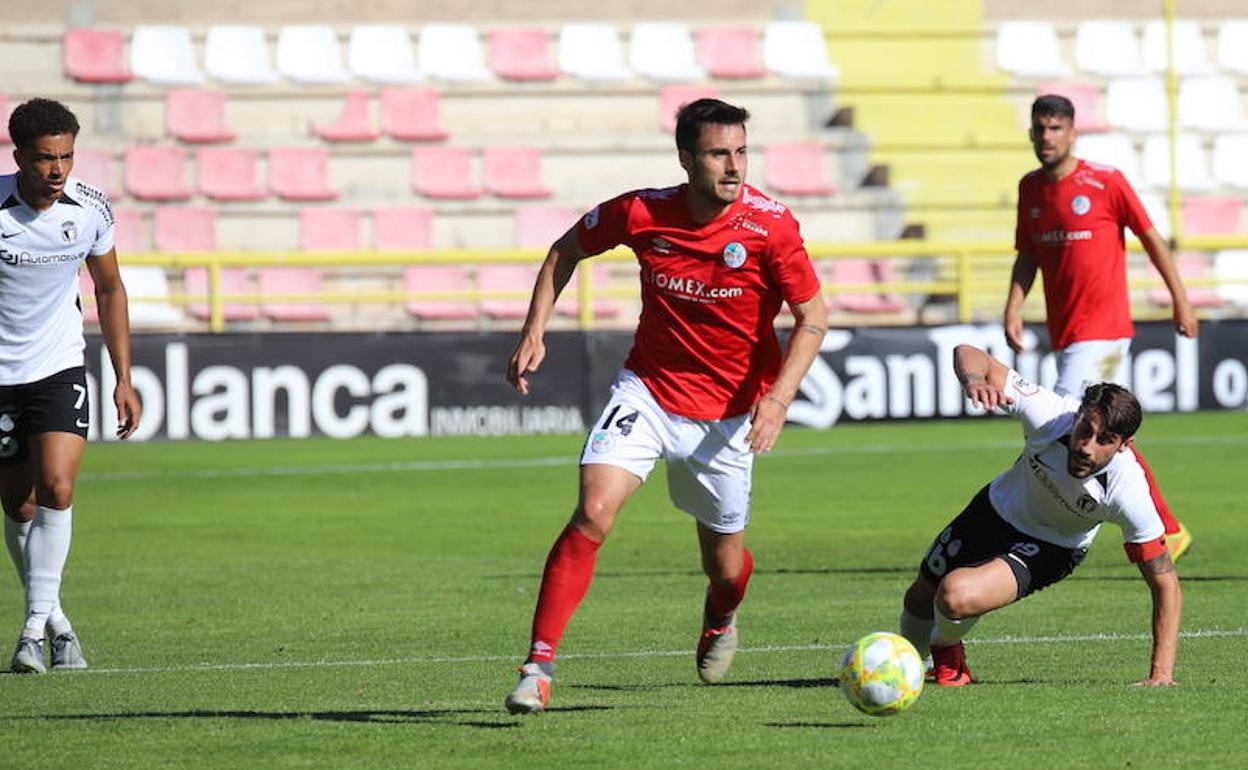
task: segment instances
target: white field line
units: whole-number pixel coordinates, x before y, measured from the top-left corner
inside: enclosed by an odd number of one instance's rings
[[[396,473],[573,466],[580,460],[574,451],[565,455],[541,457],[358,463],[342,463],[295,466],[214,468],[88,472],[80,474],[79,480],[84,482],[183,479],[332,475],[370,473]],[[907,443],[870,444],[775,450],[768,457],[782,458],[872,454],[945,453],[962,450],[1014,449],[1021,446],[1021,441],[982,441],[981,442]],[[1248,435],[1219,435],[1215,436],[1186,436],[1167,439],[1166,443],[1179,445],[1248,444]]]
[[[367,660],[336,660],[251,663],[202,664],[161,667],[118,668],[97,668],[73,673],[79,676],[86,674],[130,674],[262,670],[343,667],[364,667],[394,665],[417,665],[517,661],[518,655],[510,655],[409,657]],[[1111,641],[1139,641],[1152,639],[1150,634],[1097,633],[1097,634],[1025,637],[1019,636],[992,637],[966,640],[967,644],[1042,644]],[[681,657],[691,655],[690,649],[677,650],[663,650],[577,653],[562,654],[559,659],[620,659],[654,657]],[[739,649],[740,653],[759,654],[817,651],[841,651],[850,643],[846,642],[800,645],[777,645]],[[1237,638],[1248,637],[1248,628],[1210,629],[1181,632],[1180,636],[1186,639],[1213,638]]]

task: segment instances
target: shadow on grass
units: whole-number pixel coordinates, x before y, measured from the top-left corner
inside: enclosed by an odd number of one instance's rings
[[[784,687],[796,689],[831,687],[839,687],[839,680],[835,678],[820,678],[816,679],[775,679],[748,681],[734,681],[722,682],[714,686],[715,688],[752,687]],[[707,688],[708,685],[696,682],[680,682],[676,683],[646,684],[579,684],[563,685],[568,689],[578,689],[595,691],[638,692],[676,688]]]
[[[224,719],[290,721],[319,721],[388,724],[446,724],[482,729],[505,729],[517,727],[520,722],[493,709],[360,710],[326,711],[196,710],[181,711],[157,711],[5,717],[1,721],[29,720],[76,721],[99,721],[161,719]],[[612,710],[607,706],[586,705],[549,708],[546,713],[572,713]],[[479,718],[486,716],[495,717],[499,721],[489,721]]]
[[[874,723],[860,722],[819,722],[802,721],[798,722],[772,722],[762,723],[766,727],[785,729],[874,729],[878,726]]]
[[[1077,573],[1066,579],[1074,581],[1105,582],[1115,582],[1119,581],[1132,582],[1137,582],[1141,579],[1139,575],[1133,572],[1125,575],[1101,575],[1091,574],[1081,575]],[[1248,582],[1248,576],[1238,575],[1187,575],[1180,572],[1180,582],[1185,583],[1214,582]]]
[[[888,566],[841,568],[802,568],[756,569],[753,575],[903,575],[910,576],[918,571],[914,564],[904,566]],[[595,572],[595,579],[626,579],[668,577],[682,577],[699,578],[705,576],[701,570],[661,570],[631,571],[615,572],[611,571]],[[541,573],[526,572],[515,574],[496,574],[485,576],[486,580],[507,580],[540,578]]]

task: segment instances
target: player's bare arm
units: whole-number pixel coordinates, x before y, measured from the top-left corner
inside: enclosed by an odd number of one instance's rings
[[[751,429],[746,437],[752,452],[761,453],[772,450],[783,427],[789,406],[795,397],[802,380],[818,353],[827,330],[827,308],[821,293],[817,293],[805,302],[790,305],[795,320],[793,329],[779,374],[771,389],[754,405],[751,416]]]
[[[142,410],[141,403],[131,381],[131,352],[127,294],[121,278],[115,248],[102,255],[87,260],[87,266],[94,283],[101,330],[116,376],[116,383],[113,398],[117,411],[117,436],[122,439],[129,438],[138,427]]]
[[[585,257],[573,228],[563,235],[550,249],[539,271],[533,291],[527,316],[518,341],[508,362],[506,379],[520,394],[529,394],[528,375],[537,371],[545,357],[544,334],[558,296],[570,279],[578,262]]]
[[[1177,332],[1186,337],[1196,337],[1198,333],[1198,320],[1188,298],[1185,287],[1179,274],[1169,246],[1154,227],[1141,236],[1141,241],[1153,265],[1161,276],[1170,294],[1172,301],[1174,326]]]
[[[1013,402],[1004,392],[1009,370],[1005,365],[982,350],[968,345],[957,345],[954,350],[954,369],[967,397],[975,404],[989,410]]]
[[[1152,597],[1152,628],[1153,640],[1149,678],[1135,683],[1138,686],[1157,686],[1174,685],[1173,673],[1177,652],[1182,603],[1179,579],[1169,552],[1163,552],[1158,556],[1139,563],[1139,569],[1150,590]]]
[[[1028,251],[1019,251],[1013,266],[1003,320],[1007,343],[1016,352],[1023,352],[1023,335],[1022,306],[1033,285],[1037,270],[1037,265],[1034,255]]]

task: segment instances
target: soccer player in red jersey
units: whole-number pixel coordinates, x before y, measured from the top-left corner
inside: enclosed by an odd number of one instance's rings
[[[737,649],[736,611],[745,594],[754,563],[745,543],[754,455],[772,449],[783,426],[788,408],[826,333],[826,307],[797,223],[787,208],[744,183],[747,169],[746,110],[714,99],[700,99],[682,108],[677,117],[676,145],[689,182],[675,187],[631,191],[591,209],[552,246],[539,272],[526,321],[507,368],[507,380],[524,395],[545,356],[543,335],[556,300],[579,261],[624,243],[634,251],[640,263],[642,309],[632,351],[613,385],[610,401],[590,429],[581,458],[579,502],[547,558],[534,618],[529,652],[517,686],[504,703],[511,713],[541,712],[548,703],[556,650],[568,622],[590,586],[597,553],[626,501],[642,484],[658,459],[665,460],[672,504],[695,517],[703,569],[709,580],[696,658],[699,677],[711,685],[723,679]],[[772,324],[784,301],[794,315],[794,330],[783,354]]]
[[[1008,343],[1017,353],[1023,350],[1022,306],[1039,268],[1042,273],[1050,343],[1057,356],[1058,380],[1054,389],[1077,397],[1090,382],[1125,382],[1126,358],[1134,332],[1130,314],[1123,226],[1129,227],[1140,240],[1171,294],[1175,329],[1187,338],[1198,335],[1198,323],[1166,242],[1158,233],[1128,182],[1117,169],[1080,159],[1071,154],[1076,138],[1073,104],[1063,96],[1043,95],[1032,103],[1030,139],[1041,166],[1020,180],[1015,246],[1017,254],[1004,313],[1004,326]],[[1164,523],[1171,555],[1177,560],[1191,543],[1190,533],[1170,512],[1147,465],[1140,457]]]

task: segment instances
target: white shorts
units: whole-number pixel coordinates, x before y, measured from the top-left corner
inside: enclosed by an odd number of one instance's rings
[[[1126,385],[1127,357],[1131,343],[1130,337],[1112,340],[1090,340],[1073,343],[1056,352],[1058,377],[1054,387],[1055,392],[1080,397],[1088,385],[1107,381]]]
[[[693,420],[663,410],[637,375],[630,370],[622,370],[612,386],[610,400],[589,432],[581,458],[581,465],[605,464],[621,467],[644,481],[659,458],[667,463],[669,496],[673,504],[713,531],[728,534],[744,530],[748,522],[754,456],[745,440],[749,425],[749,414],[718,420]]]

